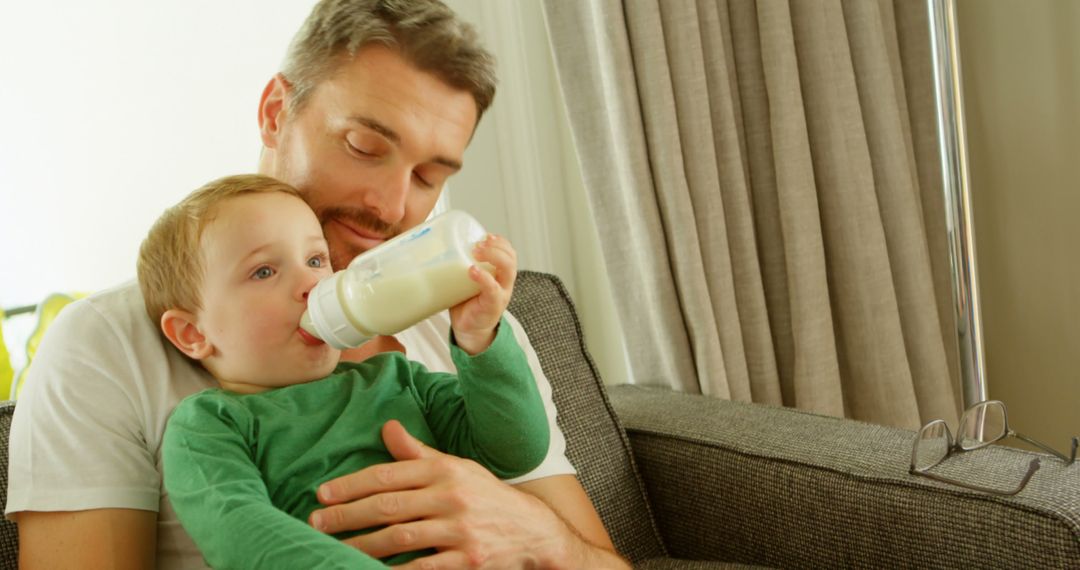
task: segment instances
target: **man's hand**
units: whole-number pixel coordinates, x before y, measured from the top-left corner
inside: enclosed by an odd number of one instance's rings
[[[352,538],[347,542],[372,556],[380,558],[407,551],[435,548],[439,553],[406,564],[401,568],[580,568],[627,567],[624,562],[611,552],[594,547],[580,538],[541,501],[500,481],[475,462],[448,455],[428,447],[411,437],[397,421],[389,421],[383,427],[381,436],[397,462],[373,466],[323,484],[318,491],[319,500],[329,507],[313,513],[310,523],[315,527],[329,533],[388,525],[378,531]]]

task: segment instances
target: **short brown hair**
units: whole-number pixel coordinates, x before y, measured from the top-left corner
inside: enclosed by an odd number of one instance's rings
[[[232,198],[251,193],[281,192],[300,197],[299,191],[290,185],[268,176],[252,174],[223,177],[208,183],[190,194],[176,205],[167,209],[153,225],[140,247],[137,263],[137,275],[147,312],[155,323],[159,323],[165,311],[174,307],[195,313],[201,307],[200,290],[203,278],[204,267],[200,241],[202,233],[222,203]]]
[[[419,69],[433,74],[452,87],[471,92],[477,106],[477,121],[491,103],[495,95],[496,76],[493,56],[483,48],[473,27],[458,18],[454,12],[439,0],[321,0],[315,7],[290,44],[281,71],[293,90],[290,105],[295,111],[301,107],[318,84],[329,77],[344,63],[366,45],[379,44],[395,49]]]

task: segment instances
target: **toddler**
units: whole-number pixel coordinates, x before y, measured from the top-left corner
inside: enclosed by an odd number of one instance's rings
[[[162,446],[164,486],[179,519],[213,567],[379,568],[431,553],[412,551],[381,562],[340,541],[357,533],[328,536],[305,523],[320,505],[315,495],[318,484],[374,464],[394,461],[381,440],[380,427],[391,419],[400,421],[410,434],[431,447],[477,461],[502,479],[532,471],[546,456],[549,432],[543,405],[525,356],[502,317],[511,296],[516,270],[516,254],[507,240],[491,235],[476,246],[474,257],[495,267],[494,275],[471,266],[468,273],[481,292],[451,310],[451,352],[459,375],[431,372],[399,352],[382,353],[359,363],[339,362],[341,353],[298,328],[310,289],[332,271],[320,222],[295,188],[263,175],[238,175],[210,182],[162,214],[140,248],[137,273],[148,313],[179,352],[200,363],[221,386],[185,398],[170,415]]]

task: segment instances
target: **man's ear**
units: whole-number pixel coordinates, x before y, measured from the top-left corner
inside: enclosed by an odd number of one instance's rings
[[[288,101],[291,94],[292,86],[281,73],[277,73],[270,80],[264,89],[260,101],[258,118],[260,133],[264,147],[277,148],[282,124],[286,118]]]
[[[163,332],[167,339],[183,353],[193,359],[202,360],[213,354],[213,347],[199,328],[195,316],[187,311],[176,309],[169,309],[162,316],[160,324]]]

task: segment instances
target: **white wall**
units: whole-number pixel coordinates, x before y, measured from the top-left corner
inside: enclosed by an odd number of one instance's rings
[[[1080,298],[1077,293],[1080,271],[1075,245],[1080,242],[1080,192],[1080,108],[1077,104],[1080,93],[1080,8],[1079,2],[989,2],[962,0],[956,4],[965,110],[988,393],[1007,404],[1010,423],[1023,433],[1064,451],[1070,438],[1080,433],[1080,382],[1076,381],[1080,360]]]
[[[52,3],[4,2],[0,10],[0,141],[0,308],[35,303],[52,291],[95,291],[133,277],[136,250],[150,224],[164,208],[213,177],[255,170],[259,146],[255,113],[262,88],[278,67],[286,46],[315,0],[158,1],[102,0],[92,3],[64,0]],[[449,1],[450,5],[476,24],[500,61],[502,85],[467,154],[465,170],[451,181],[450,204],[473,213],[492,230],[507,235],[519,249],[523,268],[554,272],[563,278],[577,301],[594,356],[608,381],[625,381],[625,362],[606,280],[555,82],[538,0],[511,2]],[[11,346],[11,326],[4,325]]]
[[[64,1],[56,2],[3,2],[0,9],[0,108],[4,110],[0,139],[0,306],[37,302],[51,291],[95,291],[133,276],[137,247],[158,213],[193,189],[219,175],[255,170],[258,148],[256,110],[262,87],[276,70],[291,35],[312,4],[311,0],[176,1],[104,0],[97,2]]]

